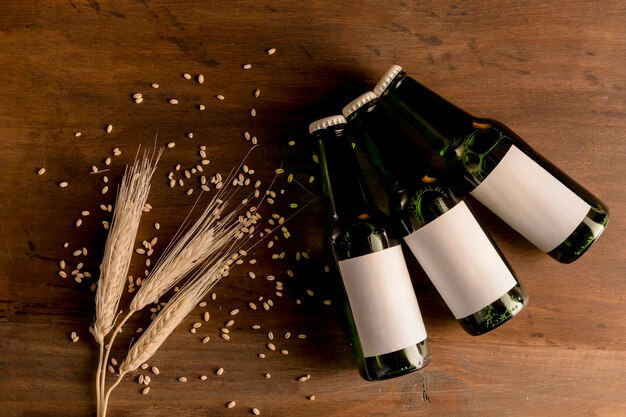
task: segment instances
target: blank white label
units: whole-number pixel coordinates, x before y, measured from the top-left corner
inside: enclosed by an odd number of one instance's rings
[[[464,202],[462,201],[450,210],[416,231],[405,237],[405,241],[436,288],[456,318],[460,319],[475,313],[495,301],[506,293],[518,283]]]
[[[394,352],[418,343],[426,339],[427,335],[401,247],[400,245],[377,252],[340,261],[339,266],[364,355],[368,357]]]
[[[582,222],[591,207],[587,203],[538,164],[516,147],[512,146],[501,161],[487,177],[471,194],[519,233],[544,252],[550,252],[561,244]]]

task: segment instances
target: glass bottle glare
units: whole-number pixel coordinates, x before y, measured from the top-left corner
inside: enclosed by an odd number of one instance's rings
[[[609,216],[607,207],[597,198],[536,152],[518,136],[503,124],[495,120],[478,118],[453,105],[406,74],[397,64],[384,75],[373,91],[381,98],[379,106],[392,116],[408,121],[414,128],[413,140],[427,143],[436,150],[452,170],[457,170],[469,193],[537,247],[562,263],[569,263],[579,258],[599,237],[607,225]]]
[[[467,332],[473,335],[485,334],[506,322],[521,311],[528,301],[528,295],[493,241],[476,220],[467,201],[457,199],[450,187],[438,179],[440,168],[429,165],[428,160],[437,161],[437,154],[428,158],[429,152],[423,152],[405,138],[398,125],[390,123],[377,107],[376,94],[369,92],[357,98],[343,109],[343,114],[348,121],[351,134],[363,145],[370,160],[380,175],[388,191],[391,217],[399,227],[406,243],[458,321]]]
[[[399,242],[390,235],[389,219],[376,205],[363,176],[355,153],[345,134],[346,122],[342,115],[324,118],[312,123],[309,128],[310,134],[317,143],[324,191],[329,209],[329,223],[326,234],[326,239],[341,276],[346,295],[346,312],[352,335],[353,344],[360,373],[366,380],[380,380],[402,375],[426,366],[430,359],[426,333],[418,304]]]

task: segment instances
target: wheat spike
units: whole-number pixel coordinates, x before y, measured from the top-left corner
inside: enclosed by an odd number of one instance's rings
[[[223,277],[228,275],[230,268],[239,257],[245,256],[246,251],[240,248],[247,242],[241,238],[247,235],[251,237],[250,226],[257,222],[260,217],[257,213],[236,217],[236,210],[222,220],[225,225],[218,238],[213,242],[215,249],[205,260],[203,264],[190,278],[185,286],[177,293],[173,297],[157,315],[139,339],[131,348],[120,368],[120,374],[134,371],[151,357],[173,331],[187,316],[215,284]]]
[[[228,274],[229,268],[226,264],[229,257],[222,254],[221,260],[215,263],[209,268],[197,274],[189,285],[180,290],[159,313],[139,339],[131,348],[119,369],[121,375],[135,370],[143,363],[149,360],[152,356],[179,324],[183,321],[217,281]]]
[[[156,154],[156,149],[151,153],[146,150],[140,159],[138,153],[132,166],[126,168],[116,200],[112,223],[106,242],[95,299],[96,307],[96,321],[90,330],[98,343],[103,344],[105,336],[110,332],[113,327],[119,303],[125,284],[131,258],[133,251],[133,247],[143,208],[148,197],[151,179],[156,169],[156,165],[163,149]]]
[[[224,244],[220,241],[226,235],[228,220],[233,214],[229,214],[225,219],[219,219],[225,204],[219,197],[221,193],[213,198],[199,218],[179,239],[174,238],[175,243],[169,246],[161,257],[148,277],[142,284],[132,301],[130,307],[130,312],[139,311],[149,303],[156,302],[166,292],[174,286],[194,268],[201,264],[216,250]]]

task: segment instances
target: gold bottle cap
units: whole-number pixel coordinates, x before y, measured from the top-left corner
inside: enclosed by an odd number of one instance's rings
[[[353,113],[368,103],[377,98],[377,96],[373,91],[368,91],[355,99],[346,105],[342,110],[343,115],[346,119]]]
[[[379,98],[390,84],[396,76],[396,75],[402,71],[402,67],[398,65],[393,65],[383,76],[375,87],[373,91]]]

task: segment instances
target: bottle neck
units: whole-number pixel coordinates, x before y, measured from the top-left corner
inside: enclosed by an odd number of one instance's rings
[[[415,230],[433,220],[453,207],[457,203],[444,181],[438,180],[446,178],[447,168],[442,158],[430,147],[419,141],[407,140],[408,137],[401,124],[393,123],[377,106],[377,102],[373,102],[367,107],[363,107],[356,112],[350,120],[354,133],[363,144],[368,156],[387,186],[392,207],[394,200],[400,207],[398,208],[409,216],[402,215],[403,228],[408,232]]]
[[[367,220],[376,210],[376,205],[363,175],[352,145],[345,134],[344,126],[338,126],[318,132],[318,145],[324,192],[328,200],[333,217]]]
[[[383,180],[389,191],[396,191],[412,189],[420,186],[423,177],[445,177],[447,170],[445,162],[437,152],[422,139],[417,139],[406,122],[397,122],[380,108],[380,101],[372,101],[369,106],[360,108],[350,119],[354,134],[363,145],[372,163]]]
[[[427,88],[409,76],[404,72],[400,72],[390,84],[382,95],[384,104],[392,113],[397,113],[412,123],[438,151],[444,151],[454,146],[455,139],[465,136],[475,129],[473,123],[476,118],[443,98]]]

